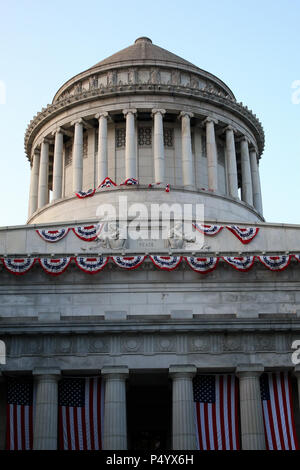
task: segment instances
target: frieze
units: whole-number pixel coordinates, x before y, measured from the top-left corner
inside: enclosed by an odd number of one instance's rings
[[[195,334],[194,332],[182,334],[153,333],[149,334],[99,334],[95,335],[92,333],[88,334],[35,335],[20,335],[12,337],[0,337],[6,344],[8,363],[10,359],[26,357],[41,357],[54,358],[58,356],[67,357],[79,357],[99,354],[104,356],[111,357],[127,354],[132,355],[148,354],[155,355],[173,353],[181,356],[185,354],[194,355],[226,356],[230,355],[234,358],[238,354],[246,355],[261,354],[275,364],[275,355],[280,363],[282,355],[288,358],[292,353],[291,345],[294,339],[300,340],[299,335],[286,332],[278,333],[225,333]],[[277,349],[278,341],[277,337],[281,337],[281,347]]]
[[[48,120],[59,113],[63,109],[71,108],[75,103],[97,99],[97,94],[112,94],[120,92],[115,85],[107,85],[107,74],[99,74],[98,79],[98,88],[83,90],[80,94],[79,91],[81,85],[76,88],[76,95],[72,95],[70,89],[65,90],[56,100],[53,104],[49,105],[36,115],[30,122],[25,135],[25,151],[29,157],[31,150],[30,146],[40,127]],[[245,106],[241,103],[235,102],[230,96],[226,95],[221,91],[210,86],[204,85],[203,81],[199,81],[199,89],[192,88],[188,88],[190,94],[194,94],[196,98],[210,102],[212,101],[217,105],[225,106],[230,112],[237,112],[249,121],[258,135],[256,138],[258,139],[259,153],[262,153],[264,146],[264,133],[260,122],[254,114]],[[187,88],[183,86],[178,85],[174,91],[171,85],[163,85],[159,88],[155,88],[154,92],[166,92],[166,88],[170,92],[175,92],[179,94],[186,93]],[[143,89],[138,90],[130,83],[123,85],[128,87],[131,92],[139,92],[143,93]],[[172,86],[174,81],[178,79],[172,73]],[[147,86],[145,82],[143,86]],[[138,88],[143,85],[142,83]]]

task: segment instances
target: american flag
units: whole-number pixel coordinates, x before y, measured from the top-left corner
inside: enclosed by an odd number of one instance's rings
[[[193,384],[194,398],[196,414],[197,438],[199,450],[235,450],[239,449],[239,436],[237,411],[238,407],[238,389],[235,375],[197,375],[194,379]]]
[[[32,450],[33,446],[33,384],[32,379],[18,378],[9,378],[7,386],[7,418],[6,441],[6,450]]]
[[[298,449],[298,444],[295,429],[292,400],[291,385],[290,379],[287,372],[277,372],[275,373],[266,373],[261,376],[260,383],[266,441],[266,446],[268,450],[294,450]]]
[[[99,378],[76,378],[72,379],[64,379],[59,384],[59,437],[60,449],[65,450],[100,450],[102,447],[102,438],[103,396],[103,387]]]

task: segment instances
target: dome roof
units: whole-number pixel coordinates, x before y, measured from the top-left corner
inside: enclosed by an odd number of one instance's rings
[[[142,61],[161,62],[179,65],[192,67],[199,70],[196,66],[180,57],[158,46],[154,45],[150,39],[146,37],[141,37],[136,39],[134,44],[116,53],[94,65],[91,69],[108,65],[119,64],[123,62],[134,61],[140,62]]]
[[[224,95],[228,95],[235,100],[234,94],[224,82],[214,75],[196,66],[190,62],[152,43],[152,40],[147,37],[138,37],[132,45],[104,59],[93,66],[69,79],[66,83],[62,85],[55,95],[53,101],[54,102],[67,90],[75,84],[83,80],[103,72],[104,73],[110,70],[117,70],[128,67],[162,67],[194,74],[201,80],[205,81],[211,85],[216,86],[218,90],[222,90]]]

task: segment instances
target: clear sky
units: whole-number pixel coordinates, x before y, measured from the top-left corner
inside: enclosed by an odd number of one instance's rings
[[[51,101],[58,88],[68,79],[108,56],[132,44],[138,36],[148,36],[156,44],[184,58],[221,78],[233,91],[237,99],[254,111],[263,124],[266,136],[266,144],[260,167],[265,217],[267,221],[300,224],[300,99],[300,0],[215,0],[211,2],[200,0],[153,0],[145,2],[138,0],[104,0],[59,0],[0,0],[1,9],[0,22],[0,173],[0,226],[24,224],[26,222],[29,185],[29,164],[24,153],[24,133],[28,123],[37,112]]]

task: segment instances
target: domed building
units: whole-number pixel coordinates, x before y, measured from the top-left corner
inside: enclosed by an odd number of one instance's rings
[[[51,104],[41,110],[30,122],[25,135],[25,151],[31,167],[28,225],[0,228],[0,292],[0,339],[6,350],[6,359],[0,367],[0,447],[10,449],[128,449],[132,450],[261,449],[296,449],[300,431],[300,371],[295,350],[300,336],[299,226],[264,222],[258,164],[264,149],[264,131],[256,115],[236,99],[232,91],[220,79],[172,53],[154,45],[149,38],[141,37],[132,45],[68,80],[57,92]],[[190,218],[182,221],[177,213],[170,218],[170,229],[165,238],[160,236],[165,222],[160,212],[163,208],[183,209],[191,207]],[[134,209],[143,214],[138,221],[140,237],[122,236],[121,229],[136,221]],[[203,219],[199,217],[198,207],[203,208]],[[194,235],[184,233],[189,225]],[[107,220],[104,210],[111,211]]]

